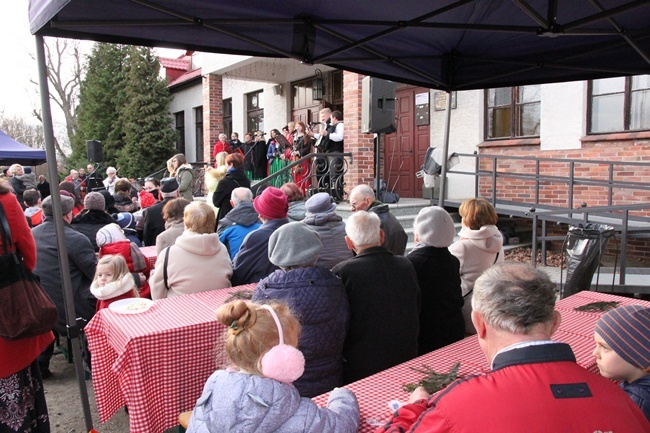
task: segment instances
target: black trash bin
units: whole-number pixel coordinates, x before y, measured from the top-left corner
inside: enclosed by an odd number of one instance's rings
[[[613,227],[606,225],[589,223],[576,226],[570,226],[565,241],[564,251],[567,258],[567,275],[565,284],[561,287],[560,294],[561,299],[581,291],[590,289],[593,276],[600,264],[600,260],[610,239],[614,236],[615,232]]]

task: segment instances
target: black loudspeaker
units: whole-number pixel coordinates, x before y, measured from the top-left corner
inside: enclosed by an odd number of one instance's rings
[[[102,142],[97,140],[90,140],[86,141],[87,151],[87,159],[91,162],[102,162],[103,158],[103,153]]]
[[[396,104],[395,89],[396,85],[393,82],[372,77],[365,77],[362,81],[362,100],[361,133],[391,133],[397,130],[395,123],[395,102]]]

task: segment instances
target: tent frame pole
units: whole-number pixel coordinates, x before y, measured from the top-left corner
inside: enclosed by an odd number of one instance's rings
[[[445,193],[447,186],[447,170],[449,149],[450,129],[451,110],[452,102],[452,92],[447,90],[445,121],[444,135],[442,168],[440,178],[440,185],[438,207],[444,207],[445,199]]]
[[[66,317],[68,336],[71,340],[74,361],[86,427],[86,431],[92,431],[93,424],[85,378],[85,374],[79,340],[79,327],[77,323],[67,249],[64,232],[65,228],[64,224],[58,177],[58,171],[50,103],[49,98],[49,89],[44,49],[44,40],[42,35],[35,35],[40,97],[41,101],[43,124],[46,148],[48,173],[50,181],[53,212],[60,270]]]

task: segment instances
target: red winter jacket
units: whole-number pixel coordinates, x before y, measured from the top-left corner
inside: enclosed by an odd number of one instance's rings
[[[551,432],[615,432],[638,433],[650,431],[650,425],[641,411],[623,391],[613,382],[586,370],[577,364],[570,346],[562,343],[522,347],[500,353],[493,362],[493,371],[455,382],[443,391],[431,397],[428,402],[423,400],[400,408],[388,425],[380,428],[377,432],[452,432],[456,433]]]

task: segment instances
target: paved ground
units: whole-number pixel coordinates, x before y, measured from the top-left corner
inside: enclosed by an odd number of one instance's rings
[[[53,376],[44,382],[52,433],[82,433],[86,432],[78,382],[76,377],[74,365],[67,362],[63,355],[55,351],[50,366]],[[129,429],[128,415],[122,410],[114,416],[105,424],[99,424],[99,417],[97,413],[92,385],[92,380],[86,380],[91,406],[93,421],[96,430],[100,433],[127,433]]]

